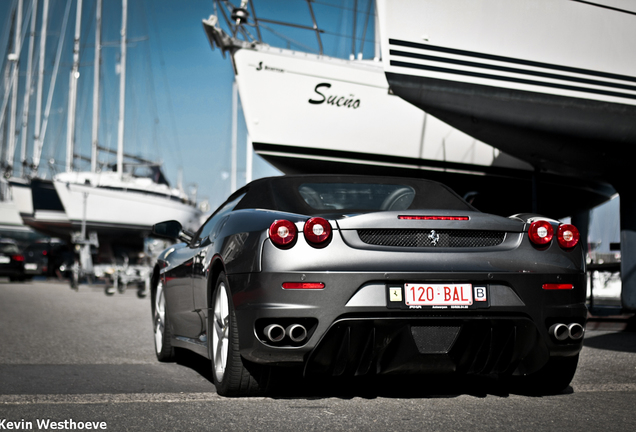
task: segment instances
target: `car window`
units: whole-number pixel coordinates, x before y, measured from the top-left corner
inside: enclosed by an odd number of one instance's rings
[[[0,243],[0,253],[7,254],[15,254],[19,253],[19,249],[18,249],[17,245],[9,243]]]
[[[203,225],[200,229],[198,234],[196,238],[196,243],[200,243],[209,237],[217,223],[228,213],[234,209],[238,203],[246,194],[242,194],[232,201],[228,202],[217,210]]]
[[[40,253],[47,250],[48,248],[48,244],[44,243],[36,243],[30,245],[26,247],[25,252],[40,252]]]
[[[415,192],[411,186],[396,184],[369,184],[347,183],[304,183],[299,186],[299,193],[307,204],[316,210],[368,210],[372,211],[387,210],[406,210],[414,200]]]

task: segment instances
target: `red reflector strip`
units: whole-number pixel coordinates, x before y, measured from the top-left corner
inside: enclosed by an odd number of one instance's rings
[[[398,215],[398,219],[407,220],[429,220],[452,221],[464,221],[469,220],[469,217],[463,216],[416,216],[402,215]]]
[[[563,290],[572,289],[574,288],[572,284],[543,284],[543,289],[546,290]]]
[[[324,283],[304,282],[286,282],[282,284],[282,288],[285,289],[322,289],[326,286],[325,285]]]

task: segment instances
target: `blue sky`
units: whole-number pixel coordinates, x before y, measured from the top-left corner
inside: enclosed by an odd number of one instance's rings
[[[214,12],[214,2],[210,0],[128,0],[128,41],[125,151],[163,162],[165,172],[172,185],[176,184],[179,167],[183,170],[184,185],[197,183],[199,198],[208,198],[213,208],[230,193],[230,157],[233,72],[228,55],[224,59],[219,50],[212,51],[200,22]],[[116,150],[119,80],[116,70],[119,56],[119,34],[121,27],[121,0],[104,0],[102,42],[100,144]],[[40,173],[51,175],[46,161],[54,158],[57,171],[64,170],[69,74],[72,64],[72,42],[75,25],[76,0],[71,0],[70,12],[45,141]],[[83,0],[82,27],[78,97],[76,152],[90,157],[94,54],[95,0]],[[332,7],[343,2],[335,0],[324,0],[313,3],[320,25],[328,31],[322,36],[326,54],[345,58],[351,50],[351,40],[335,37],[348,32],[351,10]],[[262,0],[254,3],[259,17],[311,25],[310,15],[305,0]],[[50,13],[47,46],[44,104],[47,98],[57,47],[68,0],[50,0]],[[0,0],[0,53],[6,58],[10,10],[18,0]],[[245,183],[246,130],[241,117],[238,142],[239,186]],[[308,32],[269,25],[301,41],[305,49],[317,49],[316,36]],[[253,178],[276,175],[277,171],[257,156],[254,160]],[[22,49],[18,112],[21,112],[26,71],[28,39]],[[283,40],[269,35],[267,41],[274,45],[299,49]],[[43,0],[39,0],[37,31],[39,36]],[[35,101],[32,97],[29,122],[33,126]],[[100,162],[114,162],[114,157],[102,153]],[[32,153],[32,128],[29,133],[28,156]],[[24,0],[24,15],[28,12],[32,0]],[[75,162],[80,169],[89,169],[88,162]],[[359,9],[366,9],[369,2],[358,0]],[[354,0],[344,0],[345,6],[352,7]],[[373,39],[372,24],[366,38]],[[365,53],[374,48],[368,43]],[[3,89],[0,93],[0,104],[4,95]],[[360,34],[363,26],[358,24]]]

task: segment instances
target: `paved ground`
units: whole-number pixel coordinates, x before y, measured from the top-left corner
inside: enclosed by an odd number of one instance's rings
[[[451,383],[445,381],[435,383],[410,380],[379,386],[360,385],[335,387],[328,385],[298,388],[273,397],[236,399],[220,398],[214,391],[206,361],[197,355],[186,355],[180,364],[159,364],[154,357],[149,300],[139,300],[133,291],[107,298],[101,289],[82,286],[78,292],[70,290],[66,284],[41,281],[14,285],[0,280],[0,431],[16,425],[36,430],[48,430],[37,422],[53,421],[58,429],[87,430],[85,422],[94,422],[110,431],[233,430],[251,431],[292,430],[393,430],[479,430],[526,431],[635,430],[636,424],[636,334],[601,325],[587,332],[579,369],[570,389],[558,396],[532,397],[507,393],[493,380],[477,379]]]

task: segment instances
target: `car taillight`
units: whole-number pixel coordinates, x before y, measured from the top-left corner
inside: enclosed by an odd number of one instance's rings
[[[326,220],[319,217],[313,217],[305,223],[303,231],[306,239],[311,245],[320,247],[325,246],[331,237],[331,224]]]
[[[297,236],[297,230],[295,224],[287,220],[275,220],[271,225],[269,229],[269,236],[273,243],[279,247],[284,248],[292,246]]]
[[[538,220],[533,222],[530,226],[528,234],[531,242],[537,245],[545,245],[550,243],[554,235],[554,230],[552,226],[548,221],[542,220]]]
[[[545,290],[570,290],[574,288],[575,287],[571,284],[559,283],[551,283],[553,284],[547,283],[549,284],[543,284],[542,287]]]
[[[324,289],[325,284],[320,282],[285,282],[281,285],[283,289]]]
[[[577,245],[580,238],[579,230],[574,226],[570,224],[560,224],[557,230],[557,239],[560,246],[564,248],[572,248]]]
[[[23,255],[17,254],[12,256],[11,258],[15,261],[23,262],[25,259]]]

